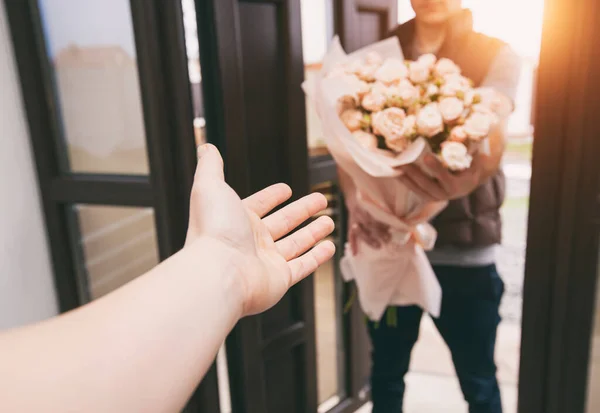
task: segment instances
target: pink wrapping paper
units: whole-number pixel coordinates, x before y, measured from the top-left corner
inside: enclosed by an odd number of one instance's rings
[[[346,280],[355,280],[358,286],[360,306],[371,320],[380,320],[388,305],[417,305],[434,316],[439,317],[441,305],[441,289],[424,251],[433,248],[437,233],[428,222],[446,206],[446,202],[426,203],[404,186],[397,178],[399,174],[395,167],[420,161],[421,157],[430,148],[421,137],[405,151],[394,157],[381,151],[375,152],[367,150],[358,144],[339,118],[336,110],[338,98],[348,94],[348,85],[340,79],[327,79],[323,76],[336,64],[376,51],[383,57],[403,57],[398,40],[391,38],[367,47],[349,56],[345,55],[337,37],[325,58],[322,73],[312,81],[303,83],[303,88],[314,106],[322,122],[324,138],[330,152],[338,164],[352,179],[358,190],[358,204],[377,220],[391,226],[392,241],[379,250],[374,250],[364,243],[360,243],[359,254],[353,255],[347,246],[341,265],[342,274]]]

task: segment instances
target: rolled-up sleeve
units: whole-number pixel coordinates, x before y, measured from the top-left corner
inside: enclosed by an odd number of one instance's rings
[[[514,106],[521,69],[521,59],[510,46],[506,45],[500,50],[490,66],[488,72],[481,85],[483,87],[490,87],[495,89],[500,92],[512,101]]]

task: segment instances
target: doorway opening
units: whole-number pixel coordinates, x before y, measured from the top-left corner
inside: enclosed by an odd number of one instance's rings
[[[525,3],[514,0],[495,0],[482,3],[475,0],[463,0],[463,7],[472,10],[475,31],[504,40],[520,57],[522,66],[514,104],[515,109],[509,120],[506,147],[502,167],[507,179],[507,196],[501,211],[503,222],[503,243],[498,247],[496,258],[498,270],[505,284],[505,291],[500,310],[502,321],[498,330],[496,350],[496,361],[505,412],[516,413],[521,333],[521,316],[531,172],[531,160],[533,140],[533,120],[532,111],[535,80],[541,42],[544,0],[536,0]],[[429,317],[423,317],[419,339],[412,353],[410,373],[407,377],[407,389],[405,407],[407,412],[463,412],[466,407],[456,376],[449,351]],[[323,268],[315,278],[316,325],[319,401],[324,411],[337,400],[338,378],[344,376],[335,363],[343,348],[335,345],[336,331],[342,327],[330,320],[334,314],[331,310],[339,306],[333,287],[338,282],[332,269]],[[305,75],[308,79],[320,70],[320,64],[334,33],[333,7],[330,2],[303,0],[302,5]],[[307,105],[308,143],[311,153],[327,153],[319,128],[319,121],[313,108]],[[409,0],[398,0],[398,25],[415,17]],[[371,407],[368,403],[360,411],[365,413],[370,411]],[[433,393],[440,395],[433,400],[429,395]]]

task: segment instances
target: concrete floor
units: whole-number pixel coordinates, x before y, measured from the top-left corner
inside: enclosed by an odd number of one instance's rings
[[[458,383],[454,378],[420,373],[410,373],[407,377],[406,381],[408,390],[406,396],[404,409],[405,413],[466,413],[468,408],[462,397]],[[516,412],[517,395],[516,387],[512,386],[501,385],[501,390],[503,399],[504,413],[512,413]],[[371,413],[372,407],[369,402],[355,413]],[[432,398],[432,394],[436,394],[436,398]]]

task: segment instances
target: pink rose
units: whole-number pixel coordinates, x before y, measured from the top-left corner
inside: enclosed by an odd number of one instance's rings
[[[369,82],[374,80],[373,76],[375,72],[380,66],[377,64],[371,64],[358,60],[353,60],[347,64],[347,72],[356,76],[360,79]]]
[[[397,153],[400,153],[405,150],[408,146],[410,142],[404,137],[398,137],[394,139],[390,139],[386,138],[385,141],[388,148]]]
[[[461,70],[452,60],[446,58],[442,58],[437,61],[435,67],[435,71],[441,76],[445,76],[455,74],[460,74]]]
[[[338,99],[337,110],[339,115],[347,110],[353,109],[356,109],[357,105],[356,99],[354,96],[350,95],[346,95],[341,97]]]
[[[428,69],[432,70],[436,64],[437,58],[434,54],[428,53],[429,54],[424,54],[420,56],[417,60],[418,63],[422,64],[428,68]]]
[[[467,169],[471,166],[472,160],[472,156],[468,152],[467,147],[462,143],[451,141],[446,141],[440,146],[442,147],[440,157],[443,164],[452,171],[462,171]]]
[[[468,79],[460,75],[453,74],[444,78],[444,82],[440,89],[442,95],[447,96],[458,96],[463,99],[465,93],[470,89],[470,85]]]
[[[370,85],[367,83],[361,80],[355,75],[347,74],[338,78],[343,81],[346,87],[346,91],[348,95],[354,95],[360,98],[370,91]]]
[[[362,130],[358,130],[352,133],[353,137],[357,140],[360,145],[367,149],[376,149],[378,146],[378,141],[376,136],[370,133],[366,132]]]
[[[363,125],[363,112],[359,110],[354,109],[350,109],[343,112],[340,117],[345,126],[352,132],[356,131],[361,129]]]
[[[383,59],[381,55],[379,53],[375,52],[369,52],[365,58],[365,62],[369,65],[375,65],[379,66],[383,63]]]
[[[402,132],[402,128],[403,122],[406,116],[405,112],[401,109],[393,107],[395,108],[388,108],[372,114],[372,125],[374,133],[383,136],[386,140],[395,141],[403,137]]]
[[[429,79],[430,75],[430,69],[424,64],[417,62],[411,62],[409,65],[409,77],[412,82],[416,84],[424,83]]]
[[[483,87],[475,89],[480,98],[480,101],[475,103],[480,103],[485,105],[492,109],[498,106],[499,98],[498,94],[495,89],[488,87]]]
[[[419,89],[413,85],[409,80],[403,79],[397,86],[393,86],[389,88],[388,95],[391,105],[396,105],[400,106],[407,107],[413,104],[420,96]]]
[[[428,137],[432,137],[443,131],[444,123],[437,103],[431,103],[421,108],[417,115],[417,125],[418,133]]]
[[[452,141],[463,143],[467,140],[468,137],[466,132],[465,131],[463,126],[457,126],[453,128],[452,129],[450,133],[449,140]]]
[[[417,131],[417,120],[415,115],[407,115],[402,124],[402,127],[400,132],[404,137],[408,138],[412,138],[416,135]]]
[[[481,96],[478,91],[477,89],[470,89],[465,92],[464,101],[465,106],[470,106],[475,104],[479,104],[481,101]]]
[[[361,66],[360,66],[356,72],[356,75],[362,80],[368,82],[373,82],[375,79],[375,74],[377,70],[378,70],[380,66],[375,64],[365,64]]]
[[[375,82],[370,84],[371,86],[371,92],[381,93],[387,95],[389,93],[390,87],[383,83],[384,82],[377,81]]]
[[[472,105],[471,110],[473,112],[481,113],[486,115],[490,118],[491,124],[492,126],[496,124],[498,122],[499,118],[495,111],[483,103],[479,103],[479,104]]]
[[[385,60],[381,67],[375,72],[374,76],[376,80],[382,82],[386,84],[391,84],[400,81],[408,76],[408,69],[402,60],[394,58],[390,58]]]
[[[387,97],[384,93],[375,91],[373,90],[364,96],[361,103],[363,108],[371,112],[375,112],[380,111],[384,109],[387,102]]]
[[[457,120],[461,115],[464,109],[464,105],[462,101],[455,97],[450,97],[442,99],[439,103],[439,108],[443,118],[445,122],[451,122]]]
[[[493,118],[488,114],[480,112],[473,112],[466,120],[463,126],[466,133],[472,140],[478,141],[482,139],[488,135],[490,131],[491,127],[493,123]]]
[[[426,95],[432,97],[430,96],[438,95],[440,92],[439,88],[434,84],[429,84],[427,87],[426,91]]]
[[[358,97],[362,97],[369,92],[371,88],[369,84],[370,83],[364,82],[366,81],[359,80],[357,84],[357,89],[356,94],[357,92]]]

